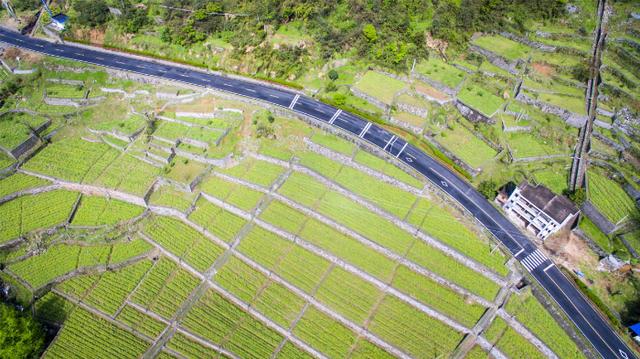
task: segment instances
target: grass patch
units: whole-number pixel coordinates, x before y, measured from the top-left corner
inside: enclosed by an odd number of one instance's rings
[[[466,163],[475,168],[479,168],[485,165],[495,157],[497,153],[494,149],[478,138],[470,131],[462,125],[456,123],[452,128],[448,128],[440,133],[434,138],[440,143]]]
[[[464,79],[467,73],[453,66],[434,56],[431,56],[427,59],[419,62],[416,66],[415,70],[421,74],[431,79],[441,83],[454,90]]]
[[[469,106],[485,115],[485,116],[490,117],[499,109],[504,102],[502,98],[497,96],[484,88],[472,83],[464,84],[458,94],[458,99],[468,106]]]
[[[473,40],[473,44],[495,53],[510,61],[514,61],[520,59],[525,59],[532,50],[527,46],[498,35],[485,35],[477,38]]]
[[[355,88],[379,100],[388,105],[392,103],[396,94],[407,86],[407,84],[401,81],[379,73],[374,71],[367,71],[355,86]]]
[[[587,177],[589,182],[588,191],[589,200],[602,214],[614,224],[626,219],[635,218],[638,216],[638,211],[633,200],[630,198],[619,184],[596,171],[589,171]]]

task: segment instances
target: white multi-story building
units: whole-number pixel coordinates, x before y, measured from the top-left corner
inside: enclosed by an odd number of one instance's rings
[[[504,201],[503,208],[511,220],[521,225],[535,234],[538,238],[545,239],[550,235],[567,226],[571,226],[575,221],[579,214],[579,209],[570,200],[563,196],[555,194],[547,188],[541,185],[534,186],[525,181],[518,186],[512,189],[511,193],[504,193],[509,197]]]

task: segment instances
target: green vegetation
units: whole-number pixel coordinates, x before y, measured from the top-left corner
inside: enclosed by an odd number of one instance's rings
[[[125,220],[128,220],[141,215],[144,209],[141,207],[117,200],[111,200],[100,197],[83,196],[80,201],[80,204],[73,218],[72,224],[78,226],[89,226],[112,225]]]
[[[246,223],[244,219],[233,214],[213,204],[201,196],[196,203],[195,208],[189,215],[189,219],[202,226],[216,236],[226,242],[231,242]]]
[[[512,295],[505,309],[515,317],[553,350],[559,357],[566,358],[582,358],[583,355],[578,347],[573,341],[558,324],[554,319],[536,299],[531,293],[526,293],[518,296]]]
[[[453,89],[457,88],[460,83],[464,80],[466,74],[461,70],[441,60],[435,56],[430,56],[427,60],[423,60],[416,66],[415,70],[427,77],[441,83],[450,88]]]
[[[602,212],[602,214],[614,224],[627,219],[637,218],[638,211],[633,200],[626,194],[619,184],[596,171],[589,171],[587,176],[589,181],[588,192],[588,197],[592,204]]]
[[[504,100],[484,88],[472,83],[465,83],[458,94],[458,98],[465,104],[487,116],[490,117],[501,107],[504,102]]]
[[[525,59],[531,49],[527,46],[506,38],[498,35],[490,35],[488,36],[482,36],[475,39],[473,43],[487,50],[495,53],[510,61],[521,59]]]
[[[17,173],[1,180],[0,181],[0,198],[16,192],[22,191],[30,189],[39,187],[43,187],[49,184],[49,182],[34,176],[31,176],[20,173]]]
[[[379,100],[388,105],[391,104],[396,94],[404,88],[406,87],[406,84],[398,80],[374,71],[368,71],[357,83],[355,87],[359,90]]]
[[[495,150],[477,137],[465,127],[457,123],[440,132],[435,138],[438,142],[444,146],[469,165],[475,168],[479,168],[491,161],[497,154]]]
[[[21,313],[16,309],[5,303],[0,303],[0,356],[4,358],[13,359],[37,357],[41,353],[44,343],[44,332],[40,325],[35,322],[31,316],[26,313]]]
[[[495,345],[505,354],[513,357],[544,358],[544,355],[532,344],[520,335],[501,318],[496,318],[485,332],[485,336],[487,340],[494,345]]]

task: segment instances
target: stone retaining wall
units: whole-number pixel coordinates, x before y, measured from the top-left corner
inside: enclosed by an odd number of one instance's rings
[[[444,85],[425,76],[419,73],[414,71],[412,74],[412,76],[420,81],[424,82],[440,91],[445,93],[451,96],[456,96],[457,93],[456,90]]]
[[[361,91],[354,87],[351,87],[350,90],[352,94],[358,97],[383,110],[383,111],[387,111],[388,110],[390,106],[379,100]]]
[[[458,165],[474,177],[480,173],[480,170],[474,168],[469,165],[465,162],[460,159],[447,149],[434,139],[428,135],[424,135],[423,138],[435,147],[446,156],[451,159],[454,163]]]
[[[529,40],[529,39],[504,31],[499,34],[504,37],[509,39],[523,44],[535,49],[537,49],[543,52],[555,52],[557,47],[538,42]]]
[[[485,123],[494,124],[495,122],[494,120],[486,116],[478,111],[467,105],[458,99],[456,99],[455,104],[456,107],[463,117],[464,117],[473,123],[481,122]]]
[[[428,110],[423,108],[417,107],[409,104],[398,102],[400,103],[396,103],[396,108],[401,111],[409,113],[419,117],[423,117],[424,118],[428,116]]]
[[[47,78],[46,81],[49,82],[61,84],[77,86],[84,86],[84,81],[78,80],[63,79],[53,78]]]
[[[516,96],[516,100],[526,104],[535,106],[543,112],[561,117],[566,123],[574,127],[578,128],[583,126],[587,119],[586,116],[576,114],[569,111],[560,107],[540,101],[529,96],[521,92]]]
[[[480,54],[488,59],[490,63],[514,75],[518,74],[516,67],[517,62],[513,63],[509,62],[505,59],[498,55],[492,52],[478,46],[474,45],[470,45],[469,48],[472,51]]]

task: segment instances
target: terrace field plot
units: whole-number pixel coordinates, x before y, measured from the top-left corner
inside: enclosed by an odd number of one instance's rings
[[[246,224],[246,220],[212,203],[201,195],[196,202],[193,210],[189,215],[189,219],[201,226],[225,242],[231,242],[240,231]]]
[[[160,171],[159,169],[128,154],[124,153],[115,158],[107,165],[91,171],[91,174],[97,173],[97,178],[95,175],[87,176],[93,178],[90,183],[143,197],[147,192],[155,180]],[[111,149],[110,152],[119,153],[115,150]]]
[[[509,61],[515,61],[519,59],[525,59],[531,51],[531,48],[527,46],[506,38],[499,35],[485,35],[475,38],[472,42],[473,44],[498,55]]]
[[[70,217],[74,205],[78,197],[76,193],[59,190],[33,195],[22,196],[0,205],[0,217],[3,219],[0,225],[0,243],[16,239],[32,231],[40,230],[49,228],[66,223]]]
[[[156,206],[159,206],[177,209],[182,212],[186,212],[192,205],[195,199],[196,194],[183,190],[185,189],[178,188],[170,184],[164,184],[166,185],[155,186],[153,191],[149,199],[149,204]]]
[[[229,168],[221,170],[219,172],[232,177],[238,178],[263,187],[268,188],[285,172],[284,168],[280,166],[264,161],[249,159]]]
[[[535,346],[523,337],[512,328],[501,318],[497,317],[494,320],[484,333],[484,335],[489,342],[497,347],[501,352],[510,357],[517,358],[537,358],[541,359],[545,357]]]
[[[504,102],[504,99],[503,99],[492,92],[481,86],[472,82],[469,82],[464,84],[458,93],[457,98],[466,105],[480,112],[487,117],[491,117],[500,109]]]
[[[555,166],[547,169],[539,170],[533,172],[533,177],[537,183],[541,183],[542,184],[556,193],[560,194],[564,192],[564,190],[568,188],[568,184],[569,168]]]
[[[80,226],[93,227],[109,225],[114,225],[120,222],[132,219],[139,216],[144,212],[144,208],[121,201],[113,199],[108,199],[101,197],[83,196],[80,201],[79,206],[74,215],[72,222],[73,226]]]
[[[618,183],[607,177],[597,170],[591,170],[587,172],[588,188],[588,199],[608,220],[615,224],[638,217],[638,210],[635,203]]]
[[[529,290],[522,293],[511,296],[506,306],[506,310],[546,344],[561,358],[582,358],[583,354],[572,339],[546,310],[536,299]]]
[[[401,81],[374,71],[368,71],[363,76],[354,86],[355,89],[380,101],[386,105],[391,105],[397,93],[407,87],[406,83]]]
[[[440,131],[435,137],[436,141],[441,144],[463,161],[474,168],[481,168],[492,160],[498,154],[494,149],[476,136],[464,126],[458,123],[455,123]]]
[[[48,97],[61,98],[76,99],[80,99],[84,98],[88,95],[88,91],[83,84],[74,85],[55,83],[48,83],[45,87],[46,94]]]
[[[466,74],[465,72],[435,56],[432,56],[428,59],[420,62],[415,66],[415,71],[428,78],[444,85],[451,89],[456,89],[465,78]]]
[[[43,187],[50,184],[50,182],[46,180],[42,179],[38,177],[26,175],[21,173],[16,173],[10,176],[0,180],[0,198],[1,198],[14,193],[31,189],[39,187]]]
[[[205,126],[191,125],[168,121],[159,121],[157,128],[153,133],[153,136],[171,143],[177,143],[179,140],[195,146],[204,148],[215,147],[219,140],[221,140],[225,131],[220,129],[204,127]]]
[[[513,157],[517,159],[524,158],[550,156],[568,154],[565,150],[558,148],[548,140],[547,140],[528,132],[513,132],[505,135],[507,143]]]
[[[144,116],[137,114],[129,114],[126,118],[120,119],[106,119],[102,121],[90,124],[92,130],[109,133],[112,133],[120,137],[132,138],[142,130],[146,124]]]
[[[17,147],[21,144],[26,141],[34,135],[33,129],[29,125],[29,124],[22,121],[23,116],[9,113],[0,116],[0,148],[10,151]]]
[[[263,197],[263,193],[239,184],[215,176],[211,176],[204,179],[203,180],[198,187],[203,193],[219,200],[230,204],[246,211],[251,211],[256,207]]]
[[[55,139],[34,157],[22,166],[23,169],[64,180],[74,182],[92,182],[103,172],[118,155],[118,151],[105,144],[101,143],[88,142],[79,138]]]
[[[189,186],[197,177],[204,174],[209,169],[209,165],[185,157],[177,156],[173,158],[173,159],[165,169],[164,177]]]

